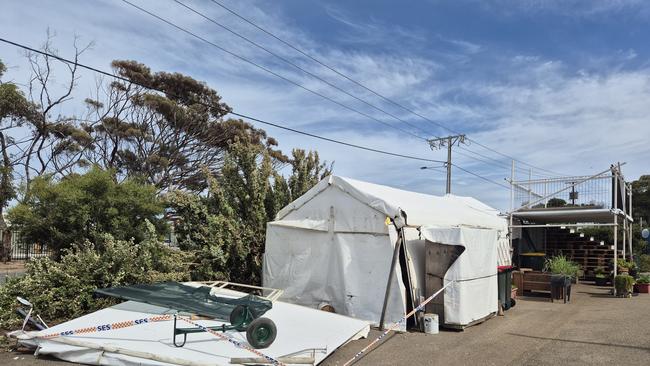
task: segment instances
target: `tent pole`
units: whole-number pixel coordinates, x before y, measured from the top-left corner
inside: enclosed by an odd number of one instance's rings
[[[618,211],[617,213],[618,205],[618,171],[612,165],[612,169],[614,174],[614,224],[613,228],[614,246],[614,264],[613,268],[614,272],[614,279],[618,274],[618,267],[617,263],[618,257],[617,230],[618,232]],[[616,295],[615,281],[612,281],[612,285],[614,289],[614,295]]]
[[[514,248],[513,247],[513,218],[512,214],[514,209],[514,193],[515,185],[514,187],[515,171],[515,162],[516,161],[512,160],[511,165],[510,190],[511,190],[510,195],[510,201],[509,224],[508,233],[509,238],[510,260],[512,266],[512,260]],[[519,266],[520,264],[520,250],[517,251],[518,256],[516,265]]]
[[[385,315],[389,298],[392,284],[392,280],[395,270],[396,265],[399,258],[399,252],[401,248],[403,235],[400,233],[402,229],[401,227],[398,231],[398,239],[395,245],[390,269],[387,282],[385,295],[383,303],[379,326],[380,330],[384,330],[385,320]]]
[[[626,217],[623,221],[623,232],[622,243],[623,245],[622,256],[624,260],[627,258],[626,247],[627,249],[627,233],[628,229],[627,224],[627,219]]]
[[[633,221],[634,220],[630,219],[628,227],[629,231],[628,237],[629,243],[629,248],[630,260],[632,261],[634,260],[633,247],[633,239],[632,241],[633,233]],[[628,186],[629,196],[629,209],[628,213],[630,218],[634,217],[633,216],[632,207],[632,189],[631,182]]]

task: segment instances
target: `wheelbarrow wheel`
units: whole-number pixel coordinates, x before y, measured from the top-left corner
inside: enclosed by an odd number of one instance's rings
[[[275,340],[277,333],[277,329],[273,321],[270,319],[262,317],[254,320],[249,324],[246,333],[248,343],[255,349],[261,349],[269,347]]]
[[[239,331],[244,331],[247,327],[251,320],[251,315],[252,315],[249,311],[246,306],[241,305],[237,305],[232,311],[229,318],[231,325],[235,327]]]

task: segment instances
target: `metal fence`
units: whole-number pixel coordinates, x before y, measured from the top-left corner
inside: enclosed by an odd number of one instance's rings
[[[27,260],[36,258],[51,257],[54,255],[54,251],[46,246],[38,243],[26,243],[17,232],[12,232],[11,239],[11,260]],[[4,234],[2,230],[0,230],[0,238],[2,238]]]
[[[520,181],[513,182],[512,188],[514,191],[514,207],[528,206],[528,208],[542,208],[564,206],[572,207],[595,208],[605,208],[612,207],[613,190],[612,185],[613,180],[612,175],[607,174],[595,177],[580,176]]]

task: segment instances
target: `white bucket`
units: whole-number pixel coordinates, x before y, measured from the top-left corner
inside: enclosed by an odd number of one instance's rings
[[[439,332],[439,319],[437,314],[425,313],[423,317],[424,327],[424,333],[429,334],[438,334]]]

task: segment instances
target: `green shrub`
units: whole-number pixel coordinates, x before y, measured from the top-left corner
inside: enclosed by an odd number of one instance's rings
[[[85,241],[98,242],[98,235],[109,233],[118,240],[128,240],[134,237],[136,242],[142,241],[145,230],[142,226],[145,219],[156,225],[159,233],[165,232],[165,224],[162,218],[164,208],[153,185],[143,184],[135,180],[129,179],[118,183],[110,171],[94,168],[82,175],[74,174],[64,177],[59,182],[44,176],[33,179],[24,200],[9,211],[8,215],[13,227],[19,231],[23,239],[30,243],[41,243],[53,249],[60,250]]]
[[[638,257],[639,271],[642,272],[650,272],[650,255],[646,254],[642,254]]]
[[[544,270],[552,273],[553,274],[561,275],[572,278],[576,277],[581,267],[576,263],[569,260],[563,255],[559,255],[546,259],[545,263]]]
[[[158,240],[153,225],[147,223],[144,240],[137,244],[132,240],[117,240],[107,234],[101,235],[99,245],[94,245],[89,242],[77,245],[64,251],[60,263],[47,258],[29,261],[25,277],[9,279],[0,289],[0,327],[10,327],[18,324],[18,317],[13,313],[17,304],[16,296],[27,298],[46,322],[54,322],[79,316],[102,308],[113,303],[109,299],[93,299],[93,291],[98,288],[142,283],[189,280],[188,259],[186,253],[168,248]]]
[[[640,275],[638,279],[637,278],[636,283],[641,284],[650,284],[650,275],[646,274],[642,275]]]
[[[626,261],[625,259],[619,258],[617,261],[617,265],[619,269],[631,269],[635,268],[636,264],[634,262],[630,261]]]
[[[632,276],[624,274],[625,275],[617,275],[614,280],[615,284],[616,291],[618,295],[626,295],[631,293],[633,289],[634,282],[634,278]]]

